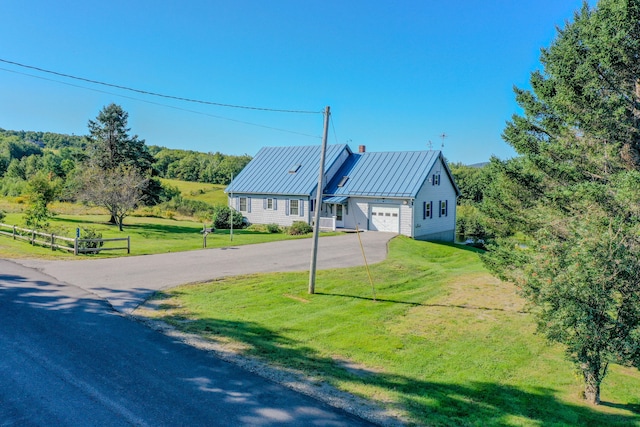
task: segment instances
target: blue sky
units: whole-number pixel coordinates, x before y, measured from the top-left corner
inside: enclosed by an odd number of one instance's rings
[[[487,161],[492,154],[505,159],[515,154],[500,137],[506,121],[517,111],[512,86],[527,87],[530,72],[539,68],[540,49],[549,46],[556,34],[556,26],[564,24],[582,4],[582,0],[335,1],[265,0],[152,0],[68,1],[3,0],[0,4],[0,59],[94,80],[174,96],[228,104],[281,109],[321,111],[329,104],[333,113],[328,142],[349,143],[352,149],[363,143],[369,151],[422,150],[441,147],[444,132],[444,155],[451,161],[469,164]],[[5,129],[48,131],[80,135],[87,134],[87,120],[95,118],[102,107],[114,101],[128,111],[131,130],[150,145],[205,151],[254,155],[262,146],[319,145],[323,121],[322,115],[266,112],[218,107],[149,96],[60,77],[0,62],[0,127]]]

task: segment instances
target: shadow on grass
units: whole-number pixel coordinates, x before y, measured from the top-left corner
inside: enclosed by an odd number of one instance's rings
[[[505,310],[507,309],[486,307],[467,305],[443,304],[429,304],[406,301],[390,300],[390,299],[366,297],[353,295],[331,293],[315,292],[316,295],[320,295],[332,297],[339,297],[355,299],[368,300],[374,302],[386,302],[398,304],[402,304],[414,306],[433,307],[454,308],[474,310],[489,311],[513,312],[522,313],[527,313],[523,311]]]
[[[165,317],[161,319],[167,321],[186,332],[203,334],[215,340],[215,336],[226,337],[247,345],[243,355],[268,359],[273,364],[305,371],[327,383],[334,385],[347,383],[356,386],[379,387],[396,395],[394,407],[407,412],[414,421],[420,424],[465,426],[470,425],[507,425],[529,423],[540,425],[600,425],[619,426],[640,425],[640,417],[632,414],[606,414],[585,406],[563,402],[556,397],[557,390],[540,386],[523,389],[509,385],[487,382],[471,382],[459,384],[421,380],[401,375],[382,373],[361,368],[356,372],[344,365],[344,361],[323,356],[313,349],[254,322],[213,319],[188,320],[181,317]],[[638,413],[637,405],[614,403],[605,405]],[[163,308],[171,308],[165,304]]]

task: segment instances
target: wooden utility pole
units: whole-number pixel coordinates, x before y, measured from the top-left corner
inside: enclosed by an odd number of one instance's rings
[[[324,124],[321,151],[319,170],[317,189],[314,214],[314,228],[312,253],[310,265],[309,283],[308,294],[315,294],[315,282],[317,259],[318,241],[320,225],[320,212],[321,208],[324,183],[324,171],[327,139],[330,114],[330,107],[326,106],[324,117]]]
[[[231,176],[230,189],[230,204],[229,208],[230,220],[230,240],[233,241],[233,219],[235,211],[233,207],[234,200],[233,197],[233,190],[231,186],[232,186],[234,177],[232,172]]]

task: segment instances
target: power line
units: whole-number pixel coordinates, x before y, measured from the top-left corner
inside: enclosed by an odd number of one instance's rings
[[[203,112],[179,107],[124,95],[88,87],[78,85],[31,74],[16,71],[0,67],[0,70],[52,82],[86,90],[107,94],[146,103],[159,106],[170,108],[181,111],[202,115],[219,119],[252,126],[273,130],[286,133],[294,134],[317,139],[321,139],[321,136],[315,135],[269,126],[230,118]]]
[[[38,71],[63,77],[100,85],[111,87],[143,94],[182,101],[223,107],[263,111],[287,113],[314,114],[321,114],[323,111],[297,110],[279,109],[259,107],[248,106],[229,104],[207,101],[193,99],[163,94],[128,87],[99,81],[62,73],[33,66],[19,63],[0,58],[0,62]]]

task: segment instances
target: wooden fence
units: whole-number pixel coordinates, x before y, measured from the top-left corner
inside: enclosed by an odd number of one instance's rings
[[[17,226],[0,223],[0,235],[10,236],[15,240],[27,241],[33,245],[37,244],[42,246],[49,247],[53,250],[64,250],[72,252],[76,255],[80,253],[97,253],[101,251],[118,250],[126,250],[128,255],[130,252],[130,237],[122,238],[98,239],[90,239],[70,238],[56,235],[52,233],[45,233],[18,227]],[[103,247],[105,242],[118,242],[122,242],[126,241],[126,246],[110,247]],[[86,243],[96,243],[95,247],[86,247]]]

